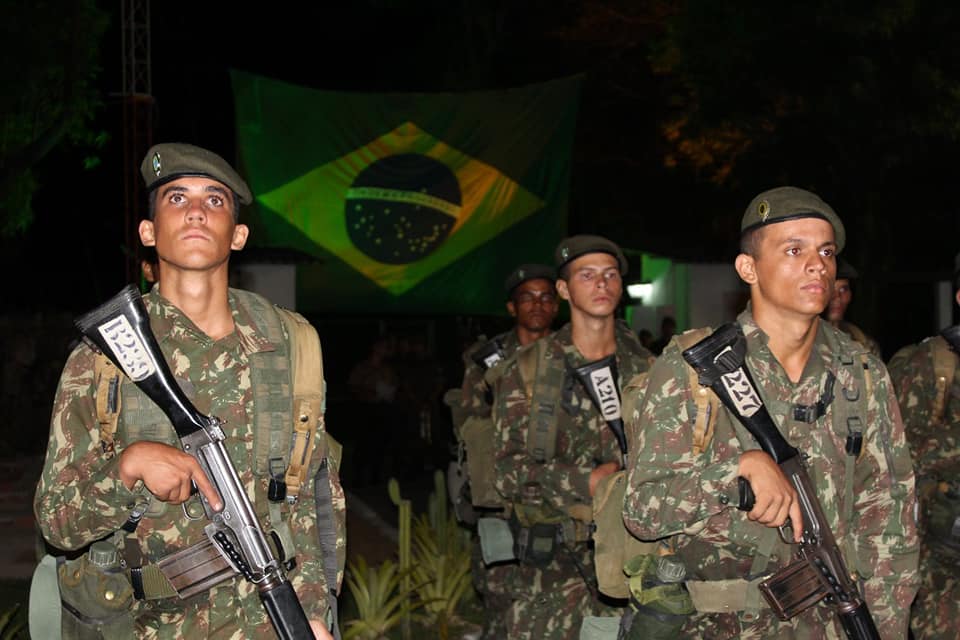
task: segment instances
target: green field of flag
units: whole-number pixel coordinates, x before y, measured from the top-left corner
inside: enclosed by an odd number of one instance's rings
[[[580,83],[577,77],[500,91],[430,94],[377,94],[319,91],[237,71],[232,73],[236,110],[237,144],[240,166],[254,193],[256,204],[243,214],[252,228],[251,246],[295,249],[316,259],[298,267],[297,307],[304,312],[395,313],[503,313],[503,278],[520,262],[550,262],[554,245],[564,235],[572,148]]]

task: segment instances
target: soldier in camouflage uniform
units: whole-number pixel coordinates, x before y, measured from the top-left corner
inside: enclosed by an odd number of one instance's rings
[[[256,294],[228,288],[228,262],[231,250],[243,249],[249,229],[238,221],[238,203],[250,204],[251,192],[240,176],[219,156],[190,145],[161,143],[148,152],[141,169],[150,197],[150,216],[138,227],[142,243],[158,251],[160,281],[144,298],[152,328],[179,384],[201,412],[224,419],[225,444],[258,513],[265,511],[268,475],[255,472],[267,463],[254,457],[257,430],[267,429],[279,413],[293,426],[289,379],[285,387],[274,383],[290,369],[286,337],[275,308]],[[122,408],[113,446],[101,446],[93,350],[82,344],[68,358],[57,391],[44,470],[35,496],[35,514],[45,539],[58,549],[75,550],[117,532],[126,524],[133,532],[119,534],[127,567],[144,566],[205,539],[203,511],[191,496],[191,483],[219,510],[219,498],[196,460],[182,451],[168,419],[128,380],[121,387]],[[275,635],[253,585],[237,575],[185,601],[176,597],[130,600],[133,634],[143,638],[263,638]],[[297,503],[283,503],[276,511],[289,527],[296,553],[296,567],[287,573],[317,638],[332,638],[326,622],[331,604],[328,589],[340,586],[327,584],[318,536],[312,480],[322,460],[322,423],[317,432],[318,447]],[[337,473],[332,470],[330,481],[335,517],[342,522],[345,507]],[[258,379],[279,393],[273,407],[256,404],[263,396],[253,383]],[[140,521],[130,516],[147,511]],[[341,552],[346,540],[336,541]]]
[[[907,611],[916,591],[918,542],[914,517],[914,475],[898,407],[883,362],[819,318],[830,298],[838,253],[843,247],[846,233],[836,213],[815,194],[791,187],[782,187],[759,194],[750,204],[742,220],[741,252],[734,263],[740,278],[750,286],[751,302],[737,320],[747,338],[746,360],[767,408],[787,440],[805,455],[821,503],[849,570],[856,575],[882,638],[906,638]],[[624,502],[624,519],[631,533],[644,540],[667,538],[686,569],[686,585],[697,611],[682,622],[681,638],[841,638],[845,636],[829,604],[822,602],[781,623],[757,591],[757,581],[791,562],[792,550],[780,540],[776,526],[802,521],[793,485],[726,408],[721,407],[711,436],[701,452],[693,452],[696,394],[710,392],[697,385],[675,339],[651,369],[645,392],[623,401],[638,407],[627,419],[632,456]],[[757,498],[751,512],[739,511],[738,476],[747,479]],[[862,423],[861,443],[851,429]]]
[[[494,388],[494,421],[496,436],[496,487],[505,500],[514,505],[525,503],[532,487],[536,489],[544,506],[556,512],[575,528],[591,521],[591,498],[598,480],[620,469],[620,453],[614,436],[584,389],[573,379],[571,368],[615,354],[620,382],[648,369],[654,357],[641,346],[634,333],[613,317],[623,291],[622,278],[628,267],[622,251],[613,242],[598,236],[575,236],[560,242],[555,254],[559,277],[556,290],[570,305],[571,321],[558,331],[523,349],[507,363]],[[506,617],[507,638],[534,640],[578,637],[583,617],[608,609],[597,600],[591,544],[584,535],[571,534],[569,526],[545,567],[521,562],[513,575],[512,602]],[[552,442],[539,441],[544,447],[554,449],[553,455],[540,456],[536,425],[542,425],[547,408],[552,429]],[[553,366],[563,375],[550,398],[536,391]],[[524,359],[538,353],[534,378],[526,379]]]
[[[508,300],[506,306],[509,313],[515,320],[514,328],[492,338],[499,344],[504,359],[510,358],[522,347],[549,334],[558,309],[554,268],[541,264],[522,264],[509,274],[504,286]],[[482,561],[478,540],[474,546],[471,566],[474,586],[482,596],[485,612],[484,638],[494,640],[505,636],[503,622],[506,609],[510,603],[508,590],[515,565],[501,564],[486,567]],[[480,339],[462,354],[465,369],[461,391],[461,405],[465,415],[489,419],[491,390],[484,378],[486,372],[473,358],[474,353],[487,343],[487,339]]]
[[[957,578],[960,565],[960,449],[957,444],[960,439],[960,380],[955,373],[960,359],[944,337],[938,335],[900,350],[890,361],[890,375],[897,393],[907,437],[915,463],[921,510],[920,588],[912,607],[910,627],[915,640],[952,640],[960,637],[960,583]],[[960,267],[955,274],[955,298],[960,304]]]
[[[847,334],[853,339],[863,345],[873,354],[878,357],[883,357],[878,343],[855,324],[844,319],[847,308],[852,300],[853,292],[852,282],[859,276],[857,272],[848,262],[838,257],[837,274],[832,296],[824,315],[825,319],[829,321],[831,325]]]

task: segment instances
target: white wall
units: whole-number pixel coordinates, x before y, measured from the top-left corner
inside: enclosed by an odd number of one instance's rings
[[[645,327],[658,337],[662,319],[667,316],[675,317],[681,330],[709,326],[714,327],[733,320],[743,309],[748,298],[748,291],[737,275],[732,264],[724,263],[692,264],[674,263],[665,274],[652,283],[651,293],[643,299],[641,304],[633,305],[632,326],[635,331]],[[686,307],[688,318],[677,317],[677,310]],[[679,301],[676,296],[686,290],[687,301]],[[685,272],[686,286],[676,281]]]
[[[689,281],[688,292],[689,328],[709,326],[714,327],[733,320],[743,310],[748,290],[739,278],[732,264],[726,263],[711,263],[707,264],[687,264]]]

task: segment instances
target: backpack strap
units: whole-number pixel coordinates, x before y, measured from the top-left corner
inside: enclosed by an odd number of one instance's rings
[[[293,382],[294,432],[289,463],[284,475],[288,502],[295,502],[304,483],[316,442],[316,431],[323,428],[325,404],[325,381],[323,377],[322,352],[318,335],[313,326],[300,314],[280,307],[275,307],[285,326],[289,337]],[[269,434],[257,433],[258,438]]]
[[[548,340],[540,339],[517,354],[518,367],[530,405],[531,423],[527,445],[527,450],[536,461],[542,463],[552,460],[555,454],[559,413],[561,409],[564,381],[566,373],[566,355],[574,346],[563,350],[562,356],[553,351]]]
[[[863,434],[868,413],[868,403],[873,391],[873,373],[870,366],[870,355],[864,346],[839,331],[836,338],[830,342],[841,369],[849,370],[854,383],[850,386],[842,386],[833,397],[833,428],[846,437],[843,497],[843,508],[840,516],[849,531],[854,521],[854,483],[857,463],[864,455],[866,449],[863,445]],[[854,574],[859,569],[859,558],[853,536],[847,535],[840,543],[848,570]]]
[[[694,418],[694,431],[692,449],[694,455],[701,455],[709,445],[712,440],[716,423],[719,413],[719,397],[708,387],[704,387],[699,384],[698,374],[694,368],[687,365],[690,388],[693,392],[696,414]],[[674,338],[681,352],[691,347],[712,333],[712,328],[691,329]]]
[[[947,394],[953,382],[957,365],[957,358],[946,341],[940,335],[932,339],[931,352],[935,377],[935,393],[932,416],[933,420],[936,424],[943,424],[945,413]]]
[[[284,475],[288,503],[296,502],[306,477],[316,445],[316,434],[318,429],[325,434],[324,425],[326,383],[323,376],[322,349],[316,329],[300,314],[279,306],[275,307],[287,330],[293,377],[294,432],[289,465]],[[331,457],[339,446],[329,439],[324,441],[324,457],[313,479],[313,485],[316,513],[316,525],[323,562],[324,576],[330,596],[330,607],[327,624],[339,638],[338,606],[337,602],[340,559],[337,552],[338,524],[333,505],[333,495],[330,482]]]
[[[115,453],[115,436],[118,426],[122,402],[120,387],[122,381],[120,371],[110,359],[102,353],[98,352],[95,358],[94,368],[96,389],[96,407],[97,419],[100,426],[99,432],[101,449],[108,457],[113,457]]]

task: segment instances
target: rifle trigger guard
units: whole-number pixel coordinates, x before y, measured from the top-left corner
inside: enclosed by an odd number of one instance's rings
[[[792,524],[789,520],[786,524],[778,526],[778,534],[781,540],[784,544],[791,545],[797,544],[793,538],[794,530],[793,532]],[[791,531],[790,532],[789,538],[785,532],[787,530]]]

